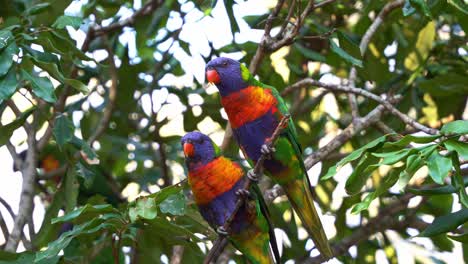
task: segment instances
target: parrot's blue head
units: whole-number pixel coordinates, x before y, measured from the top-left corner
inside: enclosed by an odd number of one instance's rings
[[[189,170],[198,166],[202,166],[208,163],[217,157],[219,152],[218,148],[207,135],[197,131],[193,131],[188,133],[182,137],[181,142],[183,149],[187,165]]]
[[[237,61],[229,58],[224,57],[220,57],[212,60],[206,65],[206,75],[207,81],[215,84],[219,90],[221,96],[226,96],[232,93],[240,90],[247,87],[248,85],[245,80],[246,74],[247,69]]]

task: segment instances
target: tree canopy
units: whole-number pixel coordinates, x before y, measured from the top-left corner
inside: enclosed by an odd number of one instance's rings
[[[330,0],[315,1],[293,0],[266,1],[134,0],[0,0],[0,153],[7,153],[13,162],[2,162],[1,180],[7,185],[12,177],[22,177],[22,186],[15,205],[0,192],[0,263],[202,263],[218,236],[200,216],[188,187],[180,138],[187,132],[198,130],[207,134],[229,155],[240,157],[215,86],[206,84],[204,65],[213,58],[225,56],[240,60],[262,82],[276,87],[285,100],[297,128],[314,193],[336,260],[342,263],[396,263],[411,259],[416,263],[444,263],[467,262],[468,178],[467,45],[468,5],[462,0],[366,0],[352,1]],[[280,187],[265,178],[259,184],[270,210],[279,240],[282,262],[320,263],[326,260],[320,255],[293,212]],[[218,253],[218,263],[247,262],[231,245]],[[32,216],[39,207],[43,209],[43,217]]]

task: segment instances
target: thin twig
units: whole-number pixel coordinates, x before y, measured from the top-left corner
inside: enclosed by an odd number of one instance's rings
[[[173,247],[172,254],[171,258],[169,263],[172,264],[181,264],[182,262],[184,250],[184,247],[180,245],[177,245]]]
[[[384,7],[368,29],[361,40],[359,47],[361,56],[364,56],[365,53],[373,35],[374,35],[378,28],[382,23],[387,15],[392,11],[397,8],[404,4],[404,0],[398,0],[393,2],[387,3],[385,7]],[[354,121],[360,117],[356,95],[348,93],[348,97],[352,115]],[[353,65],[349,73],[349,86],[356,87],[355,84],[357,76],[357,71],[355,66]]]
[[[105,35],[123,29],[124,27],[131,26],[136,22],[137,18],[145,16],[150,14],[160,6],[164,1],[158,0],[153,0],[148,2],[142,7],[134,13],[128,18],[124,20],[110,24],[109,26],[96,28],[95,32],[97,37],[98,36]]]
[[[389,112],[401,119],[405,123],[411,126],[428,134],[436,135],[440,132],[436,129],[425,126],[401,112],[392,105],[388,100],[366,90],[359,88],[341,85],[336,85],[323,83],[312,79],[313,78],[306,78],[290,86],[285,89],[284,94],[287,94],[291,92],[296,89],[307,86],[315,86],[324,88],[333,91],[337,92],[352,93],[358,95],[360,95],[373,100],[379,103],[385,107]]]
[[[90,145],[100,137],[105,131],[108,127],[115,105],[117,97],[117,93],[118,77],[114,56],[112,49],[108,41],[107,37],[105,37],[106,43],[106,47],[108,54],[109,71],[111,78],[111,83],[109,88],[107,105],[100,120],[96,129],[93,134],[89,137],[88,142]]]
[[[224,236],[220,236],[216,241],[212,248],[205,258],[203,263],[208,264],[212,262],[210,261],[215,261],[217,256],[222,252],[224,248],[227,244],[227,238]],[[269,146],[274,146],[274,145],[280,134],[280,133],[285,126],[289,120],[290,115],[285,115],[281,120],[275,129],[269,141],[264,143],[271,145]],[[231,224],[240,208],[244,203],[246,198],[244,196],[240,196],[237,201],[236,205],[229,218],[224,222],[223,228],[229,233],[231,228]],[[267,159],[267,155],[263,154],[260,157],[257,161],[253,169],[254,174],[261,177],[263,173],[263,162]],[[249,177],[245,177],[245,182],[243,188],[245,190],[249,190],[252,183]]]

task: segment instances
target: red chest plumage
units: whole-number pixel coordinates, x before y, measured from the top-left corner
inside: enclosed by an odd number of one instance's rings
[[[270,90],[255,86],[250,86],[237,92],[221,98],[221,102],[227,114],[232,127],[235,129],[247,123],[255,120],[270,111],[275,112],[277,111],[277,99],[272,95]]]
[[[207,204],[215,198],[229,190],[244,176],[244,172],[240,165],[224,157],[219,157],[204,166],[192,171],[189,171],[189,175],[188,180],[195,198],[196,203],[200,205]]]

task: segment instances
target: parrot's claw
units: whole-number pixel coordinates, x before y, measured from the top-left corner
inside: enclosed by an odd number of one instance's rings
[[[228,234],[228,233],[224,227],[223,226],[219,226],[216,230],[217,233],[222,236],[227,236]]]
[[[262,154],[267,156],[267,158],[271,158],[271,156],[276,150],[276,149],[268,144],[263,144],[261,147],[261,152]]]
[[[253,197],[249,190],[244,189],[240,189],[235,192],[236,194],[237,195],[245,198],[246,199],[253,199]]]
[[[256,183],[256,181],[257,183],[259,179],[257,175],[254,171],[253,168],[251,171],[250,169],[247,173],[247,176],[251,181]]]

